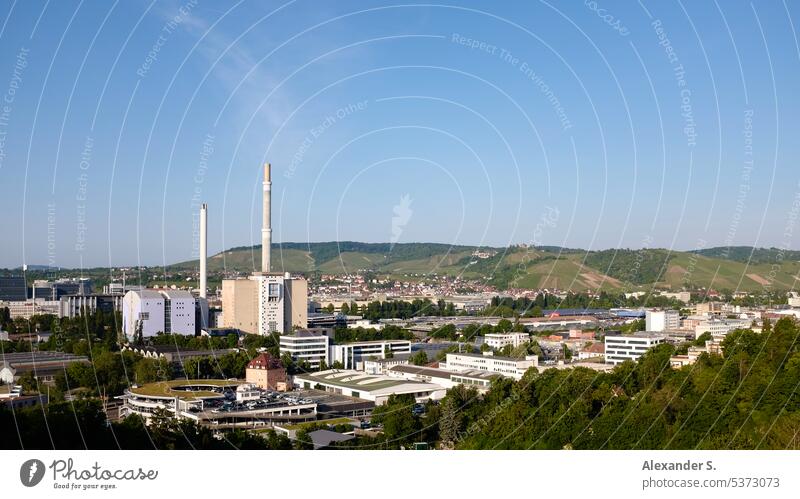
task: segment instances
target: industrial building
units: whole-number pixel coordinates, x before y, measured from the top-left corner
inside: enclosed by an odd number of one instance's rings
[[[132,340],[139,327],[143,337],[150,337],[162,333],[170,333],[188,335],[194,335],[199,331],[197,317],[201,313],[201,299],[196,299],[189,291],[175,290],[160,290],[147,289],[139,291],[130,291],[124,295],[122,307],[123,317],[122,322],[123,332],[128,339]]]
[[[423,402],[429,400],[438,400],[444,397],[446,390],[441,386],[436,384],[413,381],[378,375],[369,375],[363,372],[352,370],[339,370],[333,369],[320,372],[299,374],[294,376],[294,386],[298,388],[322,390],[333,393],[373,401],[376,405],[383,405],[391,395],[409,394],[414,396],[416,402]]]
[[[480,370],[476,370],[454,371],[436,368],[407,365],[397,365],[388,369],[387,374],[392,377],[397,377],[409,380],[425,382],[436,384],[446,389],[449,389],[459,385],[476,388],[480,392],[484,392],[488,390],[491,384],[492,380],[501,375]]]
[[[24,276],[0,276],[0,301],[25,301],[27,298],[27,288]]]
[[[275,333],[284,334],[289,333],[294,329],[307,327],[307,281],[300,277],[293,277],[288,273],[271,273],[271,168],[268,162],[264,167],[262,229],[262,270],[242,279],[227,279],[222,282],[223,327],[232,327],[247,333],[265,335]]]
[[[680,313],[676,310],[648,310],[646,313],[646,330],[657,332],[676,330],[680,328]]]
[[[59,373],[64,373],[68,365],[77,362],[88,362],[88,357],[52,351],[34,351],[32,352],[24,352],[6,353],[0,356],[0,382],[7,384],[13,384],[22,374],[32,373],[39,382],[51,383]]]
[[[122,306],[123,296],[115,294],[89,294],[85,295],[69,295],[61,296],[59,303],[59,316],[70,318],[80,317],[84,314],[93,314],[99,311],[106,313],[118,312],[122,310]]]

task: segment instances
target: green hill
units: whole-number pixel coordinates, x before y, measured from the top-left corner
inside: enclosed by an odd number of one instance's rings
[[[273,270],[306,273],[320,272],[331,274],[364,271],[400,276],[407,274],[443,274],[473,279],[482,279],[500,289],[515,288],[555,288],[582,291],[588,290],[627,291],[656,287],[661,289],[710,288],[721,290],[757,291],[767,289],[789,289],[798,284],[796,276],[800,276],[800,251],[783,252],[784,260],[779,260],[779,250],[747,247],[713,248],[692,252],[671,251],[664,249],[630,249],[591,251],[550,247],[480,248],[495,255],[483,258],[474,256],[475,246],[453,246],[436,243],[364,243],[345,241],[312,243],[282,243],[273,246]],[[260,246],[234,248],[209,257],[209,272],[252,272],[260,267]],[[197,269],[198,262],[194,260],[175,264],[174,269]]]

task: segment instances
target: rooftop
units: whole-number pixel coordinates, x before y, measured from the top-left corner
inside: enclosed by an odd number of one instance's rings
[[[224,388],[235,388],[240,382],[236,380],[227,380],[209,379],[207,380],[174,380],[163,382],[150,383],[136,387],[130,387],[129,392],[135,395],[153,397],[165,397],[178,398],[186,400],[205,398],[218,398],[223,396],[222,392]]]
[[[332,369],[325,371],[294,376],[299,379],[304,379],[346,388],[371,392],[388,389],[396,388],[406,385],[418,385],[422,389],[431,386],[421,382],[410,381],[398,378],[394,378],[382,375],[370,375],[360,371]]]

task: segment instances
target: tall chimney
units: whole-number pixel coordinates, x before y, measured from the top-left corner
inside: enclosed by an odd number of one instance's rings
[[[265,162],[264,167],[263,192],[263,207],[262,230],[262,272],[270,272],[271,256],[271,231],[271,165]]]
[[[200,212],[200,284],[199,282],[200,292],[199,296],[202,298],[206,298],[207,282],[207,204],[203,203]]]

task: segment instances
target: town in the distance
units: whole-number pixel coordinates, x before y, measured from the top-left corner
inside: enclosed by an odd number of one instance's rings
[[[328,263],[304,272],[284,269],[305,245],[273,245],[271,223],[271,171],[268,163],[263,172],[262,246],[226,252],[207,258],[208,207],[203,203],[199,215],[199,259],[175,267],[77,270],[23,267],[0,274],[0,425],[17,428],[18,442],[4,439],[11,448],[210,448],[313,449],[590,448],[783,448],[798,444],[800,298],[785,275],[758,275],[758,268],[774,269],[770,257],[794,266],[783,250],[751,250],[745,262],[711,251],[673,255],[665,250],[626,250],[595,253],[521,245],[511,248],[476,248],[418,244],[372,245],[345,243],[309,243],[308,253]],[[737,281],[728,264],[744,268],[734,289],[696,284],[716,264],[719,284]],[[261,268],[249,273],[234,265],[238,258],[250,259],[259,252]]]

